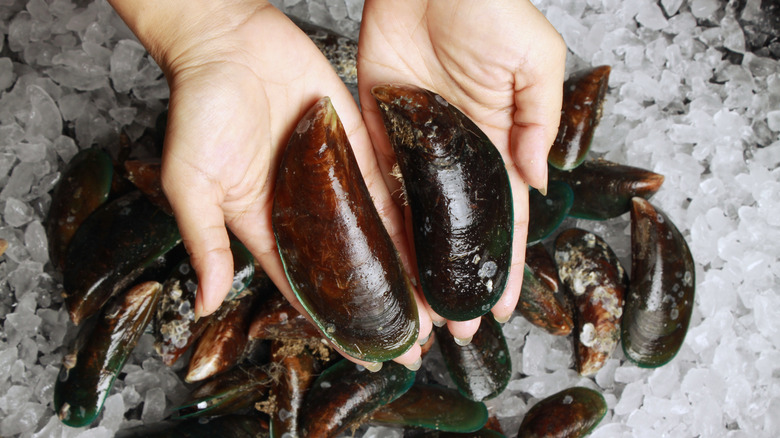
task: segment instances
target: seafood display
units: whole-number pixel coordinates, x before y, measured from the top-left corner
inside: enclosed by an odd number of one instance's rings
[[[411,208],[413,240],[422,290],[432,309],[446,319],[459,321],[474,319],[488,312],[502,295],[507,281],[511,255],[513,224],[513,212],[511,191],[504,163],[498,151],[483,132],[459,110],[434,93],[412,86],[378,85],[371,90],[377,102],[402,174],[406,201]]]
[[[74,158],[53,194],[48,224],[53,261],[62,270],[66,309],[80,331],[64,358],[54,390],[54,405],[62,422],[74,428],[94,424],[136,342],[147,326],[154,332],[156,353],[193,391],[173,409],[166,424],[122,432],[126,436],[340,436],[367,424],[406,429],[409,436],[506,436],[496,421],[489,421],[490,401],[502,393],[516,370],[501,326],[487,313],[503,292],[511,258],[513,206],[505,165],[489,139],[461,111],[432,92],[405,85],[380,85],[373,89],[394,149],[412,216],[412,228],[420,286],[432,308],[452,321],[481,317],[480,328],[468,345],[460,345],[444,326],[435,329],[419,372],[391,362],[417,341],[419,328],[412,281],[404,270],[372,202],[338,116],[326,97],[313,106],[297,125],[279,166],[272,217],[274,234],[289,282],[308,315],[302,315],[280,295],[240,242],[232,241],[235,270],[233,289],[217,314],[195,320],[193,309],[197,278],[182,248],[180,236],[160,186],[159,160],[124,160],[119,167],[104,152],[89,148]],[[546,196],[531,191],[529,236],[523,285],[517,313],[551,336],[571,336],[576,369],[582,376],[594,376],[621,340],[626,358],[641,367],[659,367],[673,358],[684,340],[694,300],[693,262],[685,241],[667,216],[647,201],[663,184],[662,174],[587,157],[594,130],[599,123],[610,67],[603,66],[573,74],[566,84],[560,131],[550,158],[550,182]],[[586,436],[608,411],[604,397],[590,389],[575,386],[541,400],[528,411],[516,436]],[[632,271],[629,279],[610,247],[596,235],[575,229],[557,231],[567,216],[606,221],[630,211],[632,224]],[[305,29],[344,69],[338,73],[347,81],[354,73],[354,43],[314,27]],[[383,365],[374,373],[339,357],[328,342],[351,357]],[[436,359],[446,366],[446,378],[434,371]],[[544,249],[555,244],[554,262]]]

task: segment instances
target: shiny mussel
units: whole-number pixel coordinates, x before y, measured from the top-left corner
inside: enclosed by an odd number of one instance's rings
[[[607,406],[603,396],[596,391],[583,387],[573,387],[554,394],[540,401],[529,410],[524,418],[516,438],[578,438],[583,437],[590,433],[606,414]]]
[[[688,327],[693,308],[695,288],[695,272],[693,259],[687,244],[679,231],[664,213],[654,207],[649,201],[638,197],[633,199],[633,207],[631,213],[632,268],[631,283],[626,299],[622,327],[622,344],[625,355],[633,362],[642,367],[658,367],[670,361],[682,346]]]
[[[511,261],[513,222],[512,194],[506,170],[501,155],[483,132],[464,114],[435,93],[412,86],[381,85],[373,88],[372,93],[377,101],[402,174],[406,198],[411,210],[413,238],[422,289],[432,309],[444,318],[461,321],[476,318],[488,312],[504,291]]]
[[[327,338],[350,356],[366,361],[379,362],[392,359],[407,351],[417,340],[419,328],[417,310],[411,284],[403,269],[395,248],[374,206],[341,123],[328,98],[323,98],[309,110],[296,127],[282,160],[276,184],[272,217],[273,227],[279,251],[290,285],[303,306]]]

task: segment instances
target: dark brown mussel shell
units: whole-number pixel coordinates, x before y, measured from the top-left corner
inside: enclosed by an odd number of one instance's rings
[[[324,371],[315,381],[306,396],[300,418],[301,424],[300,435],[306,437],[335,437],[347,430],[357,421],[367,417],[382,406],[393,401],[405,393],[412,386],[416,373],[393,361],[385,362],[379,371],[371,372],[360,366],[343,359]]]
[[[526,263],[524,267],[524,273],[521,291],[516,310],[531,323],[554,335],[565,336],[572,332],[573,325],[573,318],[572,311],[561,291],[551,289],[548,284],[537,279],[533,272]]]
[[[204,316],[196,320],[194,310],[197,288],[197,275],[188,258],[179,263],[173,270],[164,284],[163,297],[155,315],[155,348],[165,364],[171,366],[200,336],[207,327],[212,315]],[[230,291],[226,300],[234,299],[244,291],[254,275],[254,260],[250,253],[240,242],[233,240],[231,244],[231,249],[234,259],[234,280]]]
[[[410,431],[404,434],[404,438],[505,438],[505,435],[497,431],[487,428],[483,428],[476,431],[470,432],[454,432],[450,431],[428,430],[423,429]]]
[[[569,215],[575,217],[592,220],[604,220],[616,217],[628,212],[631,208],[631,198],[637,196],[648,199],[659,190],[664,180],[664,176],[644,169],[619,164],[602,159],[585,161],[581,166],[569,171],[560,171],[550,168],[549,176],[551,181],[556,180],[563,181],[569,184],[574,193],[574,199]]]
[[[76,231],[87,217],[109,198],[113,173],[113,166],[110,156],[105,152],[96,148],[84,149],[76,154],[63,171],[61,179],[53,191],[51,205],[46,223],[46,228],[49,244],[49,253],[53,265],[58,268],[63,268],[68,245]]]
[[[503,294],[510,266],[513,232],[513,209],[511,189],[504,163],[500,154],[484,133],[464,114],[435,93],[413,86],[380,85],[373,88],[372,93],[376,99],[402,174],[406,198],[411,210],[413,238],[422,290],[433,310],[446,319],[458,321],[474,319],[488,312]]]
[[[511,377],[511,360],[509,350],[500,325],[491,315],[484,315],[481,320],[479,328],[468,345],[459,345],[445,326],[434,328],[444,361],[451,377],[461,394],[474,401],[481,401],[495,397],[504,390]]]
[[[267,421],[255,413],[246,415],[228,415],[206,419],[198,417],[178,422],[165,422],[160,424],[146,425],[117,432],[117,438],[212,438],[216,437],[223,438],[256,438],[266,436],[268,429]]]
[[[557,267],[553,258],[542,243],[541,243],[526,246],[525,259],[525,263],[536,278],[547,286],[555,293],[559,292],[560,286]]]
[[[608,81],[611,68],[605,65],[576,72],[565,81],[560,124],[557,137],[550,150],[548,157],[548,163],[556,168],[563,170],[570,170],[580,165],[589,151],[595,130],[601,118],[604,99],[608,88]]]
[[[270,422],[270,434],[272,438],[294,438],[299,437],[299,426],[301,419],[301,411],[305,397],[307,391],[316,377],[315,373],[319,371],[319,364],[313,355],[304,347],[295,348],[290,344],[283,342],[273,342],[272,361],[279,365],[280,373],[272,390],[274,398],[274,406]]]
[[[249,338],[254,339],[279,340],[311,340],[323,338],[323,334],[280,293],[276,293],[263,303],[254,314],[249,331]]]
[[[186,401],[174,409],[173,417],[180,419],[206,415],[211,416],[240,413],[253,408],[255,404],[268,396],[274,380],[266,367],[249,363],[245,363],[235,367],[204,382],[191,393]]]
[[[625,355],[640,367],[652,368],[666,364],[674,357],[681,347],[688,329],[694,303],[695,285],[695,268],[693,259],[687,243],[677,228],[665,214],[643,198],[634,198],[631,214],[632,269],[631,282],[625,304],[622,327],[622,344]]]
[[[560,181],[550,181],[548,185],[547,195],[542,195],[537,189],[530,189],[529,194],[529,221],[528,228],[527,245],[532,245],[539,242],[553,233],[567,216],[572,206],[574,198],[573,192],[567,183]]]
[[[403,269],[396,250],[371,199],[342,125],[328,98],[323,98],[309,110],[296,127],[283,156],[276,184],[272,217],[272,222],[278,248],[288,280],[299,301],[326,337],[347,354],[358,359],[371,362],[387,361],[405,353],[416,341],[419,330],[418,313],[411,283]]]
[[[241,361],[249,343],[248,333],[252,312],[262,293],[252,291],[239,299],[225,302],[211,320],[208,326],[199,338],[189,363],[189,367],[185,379],[188,383],[200,381],[229,369]]]
[[[110,303],[102,312],[93,328],[84,326],[84,330],[92,330],[85,336],[79,335],[82,341],[77,350],[65,355],[54,390],[54,408],[63,424],[73,427],[86,426],[95,420],[102,408],[104,402],[116,378],[149,322],[161,295],[162,285],[155,282],[146,282],[129,289]]]
[[[572,387],[552,395],[538,402],[526,413],[516,438],[540,438],[544,437],[567,438],[576,438],[583,437],[590,433],[606,414],[607,406],[603,397],[599,392],[583,387]]]
[[[573,298],[575,319],[575,334],[574,338],[575,354],[578,372],[585,376],[594,375],[604,364],[620,341],[620,326],[626,290],[628,286],[628,276],[617,257],[605,241],[595,234],[579,229],[573,228],[564,231],[557,236],[555,244],[555,257],[560,278]]]
[[[181,239],[175,220],[154,206],[136,190],[102,206],[86,219],[74,236],[69,246],[65,264],[63,284],[65,291],[65,302],[72,321],[77,325],[86,318],[96,313],[111,297],[131,284],[157,259],[178,244]]]
[[[160,159],[148,159],[144,160],[129,160],[124,162],[126,174],[126,178],[137,188],[155,205],[169,215],[173,215],[173,211],[162,189],[161,170],[161,163]]]
[[[456,390],[436,385],[416,383],[403,395],[394,401],[378,409],[371,417],[371,423],[411,427],[416,427],[464,433],[477,431],[485,425],[488,419],[488,412],[484,403],[467,399]]]

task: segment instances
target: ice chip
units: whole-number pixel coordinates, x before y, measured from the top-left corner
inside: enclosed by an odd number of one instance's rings
[[[29,118],[25,127],[28,139],[38,135],[42,135],[48,139],[53,140],[62,134],[62,118],[59,109],[49,94],[42,88],[36,85],[28,85],[27,92],[30,100],[31,110]]]

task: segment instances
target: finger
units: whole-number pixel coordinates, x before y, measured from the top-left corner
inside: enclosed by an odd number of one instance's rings
[[[491,310],[495,319],[501,323],[506,322],[512,315],[517,305],[522,288],[523,270],[525,262],[525,250],[527,239],[528,213],[528,186],[521,180],[517,171],[510,170],[508,173],[512,187],[512,192],[514,211],[512,258],[506,288],[501,297]]]
[[[481,317],[466,321],[447,321],[447,327],[457,343],[461,345],[468,345],[479,328]]]
[[[547,179],[547,155],[557,134],[560,119],[565,63],[565,48],[562,44],[552,44],[552,50],[542,58],[543,68],[534,69],[537,73],[524,71],[516,74],[514,99],[515,109],[510,136],[510,149],[520,174],[527,183],[546,193]]]
[[[190,261],[198,276],[198,288],[194,310],[196,317],[208,315],[214,312],[220,305],[230,289],[233,277],[233,262],[228,235],[224,223],[224,218],[219,199],[213,184],[199,176],[186,164],[179,162],[169,154],[164,161],[162,174],[163,188],[175,214],[184,244],[190,256]],[[169,143],[176,141],[174,137]]]

